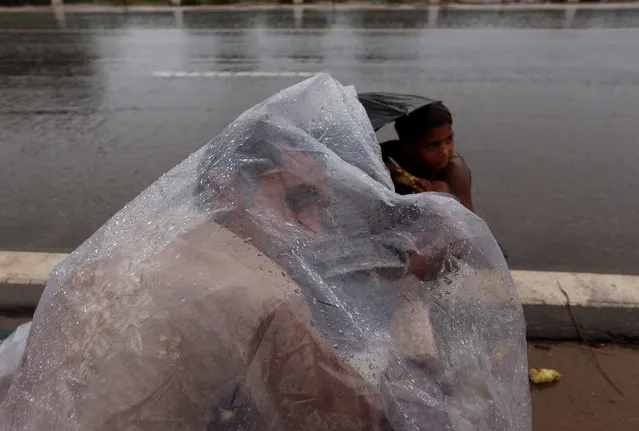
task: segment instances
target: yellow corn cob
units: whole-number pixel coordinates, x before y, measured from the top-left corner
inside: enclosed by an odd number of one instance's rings
[[[394,178],[397,183],[411,187],[415,186],[416,182],[416,177],[411,174],[407,171],[402,168],[392,159],[390,159],[393,167],[389,169],[394,173]]]
[[[537,368],[531,368],[529,371],[529,376],[531,381],[536,384],[542,384],[556,382],[561,378],[561,374],[555,370],[551,369]]]

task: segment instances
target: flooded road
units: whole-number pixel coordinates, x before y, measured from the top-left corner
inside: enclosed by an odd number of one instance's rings
[[[312,73],[327,72],[362,91],[396,91],[443,99],[454,112],[458,149],[473,169],[475,205],[509,253],[511,268],[639,274],[639,235],[634,231],[639,217],[639,179],[634,173],[639,156],[638,133],[639,115],[639,10],[605,11],[568,9],[526,12],[470,11],[344,11],[298,10],[209,12],[0,14],[0,185],[0,249],[62,251],[73,249],[156,178],[206,142],[245,109]]]

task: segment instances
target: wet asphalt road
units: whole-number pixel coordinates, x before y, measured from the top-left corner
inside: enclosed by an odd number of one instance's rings
[[[635,172],[639,157],[639,11],[553,11],[518,13],[477,12],[369,11],[368,12],[279,11],[116,14],[0,14],[0,249],[70,251],[156,178],[207,141],[246,108],[303,78],[295,77],[153,77],[155,71],[329,72],[345,84],[355,84],[360,91],[392,91],[420,94],[445,100],[455,113],[458,149],[473,169],[475,205],[509,253],[511,267],[519,269],[546,269],[639,274],[639,178]]]

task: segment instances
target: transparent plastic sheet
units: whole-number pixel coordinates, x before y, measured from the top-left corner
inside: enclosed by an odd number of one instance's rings
[[[531,430],[526,364],[525,325],[513,282],[497,245],[486,225],[451,197],[433,193],[409,196],[397,196],[382,161],[374,131],[352,88],[345,88],[328,75],[319,75],[283,91],[246,112],[209,143],[145,190],[56,268],[37,309],[25,354],[0,413],[3,430]]]
[[[18,366],[21,358],[25,349],[31,325],[31,321],[21,325],[6,339],[0,343],[0,404],[5,397]]]

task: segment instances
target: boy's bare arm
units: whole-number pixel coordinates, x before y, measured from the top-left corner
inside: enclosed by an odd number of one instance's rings
[[[473,211],[471,184],[472,183],[470,171],[464,160],[460,157],[456,157],[451,160],[446,168],[445,175],[445,182],[449,185],[452,192],[468,210]]]

